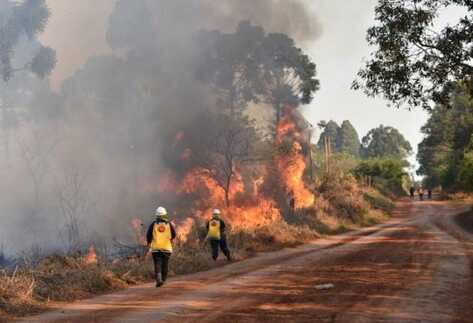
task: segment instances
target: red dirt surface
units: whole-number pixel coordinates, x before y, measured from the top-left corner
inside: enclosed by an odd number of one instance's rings
[[[455,215],[466,211],[469,206],[436,201],[414,202],[400,202],[393,220],[385,224],[354,233],[321,239],[302,247],[263,254],[254,258],[210,271],[171,279],[164,287],[157,289],[151,284],[135,287],[122,292],[75,303],[39,316],[27,318],[21,322],[256,322],[473,322],[473,236],[461,228],[458,221],[454,221]],[[331,282],[336,287],[326,290],[318,290],[315,286]]]

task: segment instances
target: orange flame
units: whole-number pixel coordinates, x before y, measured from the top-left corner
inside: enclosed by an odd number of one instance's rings
[[[187,174],[182,183],[180,190],[181,193],[201,193],[205,195],[205,204],[204,209],[194,213],[203,218],[210,218],[212,208],[220,208],[224,209],[224,217],[232,223],[233,227],[253,227],[265,224],[274,221],[280,217],[280,213],[274,201],[268,198],[264,198],[258,195],[259,188],[264,181],[264,178],[257,179],[253,184],[254,190],[254,198],[245,205],[237,205],[235,200],[238,194],[245,194],[245,189],[242,177],[240,173],[236,171],[232,181],[229,190],[230,207],[225,208],[225,191],[211,176],[207,170],[197,168]]]
[[[159,185],[159,193],[174,193],[178,196],[185,194],[192,194],[191,217],[187,218],[177,226],[177,233],[181,240],[186,241],[196,218],[200,217],[206,219],[210,217],[213,208],[220,208],[223,212],[223,218],[229,221],[233,228],[254,228],[258,226],[273,223],[281,219],[281,213],[278,207],[278,203],[271,197],[265,195],[262,189],[269,175],[269,170],[266,165],[254,167],[250,171],[242,165],[236,164],[228,191],[228,207],[226,202],[225,185],[217,181],[212,170],[201,168],[195,168],[187,172],[181,180],[177,180],[175,174],[171,171],[162,175]],[[290,108],[287,108],[283,117],[277,127],[276,145],[287,145],[286,152],[278,155],[274,160],[277,170],[281,175],[282,183],[287,194],[294,198],[295,208],[304,208],[311,207],[315,200],[314,195],[306,185],[303,177],[306,167],[306,160],[302,149],[303,137]],[[191,157],[192,150],[188,148],[182,151],[180,158],[183,162]],[[176,134],[175,143],[183,140],[185,133],[181,131]],[[248,175],[257,173],[257,175]]]
[[[88,250],[88,252],[84,258],[84,263],[87,265],[97,264],[98,262],[98,260],[95,248],[93,245],[91,245]]]
[[[282,144],[286,138],[293,141],[292,146],[289,152],[280,155],[276,157],[276,163],[285,185],[288,193],[294,198],[295,208],[304,208],[311,207],[315,201],[314,195],[306,186],[303,179],[303,175],[306,168],[306,163],[305,158],[302,152],[302,147],[299,141],[301,137],[290,110],[287,110],[285,115],[278,126],[276,139],[278,144]]]
[[[194,218],[188,217],[178,225],[176,230],[176,234],[179,240],[183,241],[181,242],[186,242],[189,234],[190,233],[195,222]]]

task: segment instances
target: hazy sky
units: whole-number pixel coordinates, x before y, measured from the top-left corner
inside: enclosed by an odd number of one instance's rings
[[[360,136],[364,136],[370,129],[382,124],[397,127],[411,143],[414,149],[417,150],[417,144],[423,139],[419,128],[426,122],[427,114],[419,109],[412,111],[390,108],[384,100],[368,98],[362,92],[350,90],[350,86],[358,70],[362,65],[363,58],[368,57],[369,49],[365,40],[366,30],[373,23],[374,9],[377,0],[312,0],[312,7],[323,27],[321,38],[317,40],[307,49],[317,63],[321,88],[312,104],[306,110],[305,116],[315,124],[319,121],[332,119],[336,121],[350,120],[358,131]],[[412,156],[411,161],[415,162],[415,156]]]
[[[364,58],[368,56],[369,50],[365,40],[366,29],[373,23],[373,16],[376,0],[310,0],[310,6],[323,29],[321,36],[310,44],[304,44],[305,49],[314,59],[317,64],[321,87],[313,103],[305,109],[305,114],[311,123],[315,125],[321,120],[333,119],[339,122],[347,119],[351,121],[362,137],[372,128],[382,124],[396,127],[405,135],[415,149],[422,138],[419,129],[426,122],[427,114],[419,109],[414,111],[398,110],[387,107],[387,103],[382,100],[368,98],[361,92],[351,91],[350,86]],[[72,74],[78,66],[84,63],[89,55],[106,53],[108,49],[105,40],[105,34],[108,16],[111,11],[114,0],[83,0],[79,1],[47,0],[53,14],[46,31],[42,38],[44,42],[50,45],[58,51],[58,65],[53,76],[53,82],[57,86],[62,79]],[[414,155],[411,160],[416,160]]]

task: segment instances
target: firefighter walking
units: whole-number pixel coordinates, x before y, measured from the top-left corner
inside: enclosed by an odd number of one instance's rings
[[[231,258],[230,251],[229,251],[226,239],[225,230],[225,224],[221,217],[221,213],[219,209],[214,209],[212,215],[212,219],[207,222],[207,238],[210,242],[212,257],[216,262],[219,254],[219,248],[230,262]]]
[[[156,211],[156,219],[149,227],[147,233],[147,242],[153,259],[155,272],[156,283],[156,287],[161,287],[167,279],[169,259],[172,253],[172,241],[176,236],[176,232],[174,226],[169,221],[167,210],[163,207],[159,207]]]

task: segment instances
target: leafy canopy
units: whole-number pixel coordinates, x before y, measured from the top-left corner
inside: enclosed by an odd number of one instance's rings
[[[319,82],[316,78],[316,66],[302,50],[296,46],[294,40],[285,34],[277,33],[266,33],[262,27],[253,25],[248,21],[241,21],[235,33],[228,34],[215,31],[204,31],[196,38],[203,47],[201,64],[197,72],[198,79],[203,80],[222,92],[225,101],[230,108],[243,107],[250,101],[256,101],[263,100],[268,102],[275,108],[277,121],[279,121],[284,105],[295,106],[311,103],[314,94],[319,88]]]
[[[398,130],[392,127],[386,127],[380,124],[380,126],[369,131],[369,132],[362,140],[362,157],[367,158],[394,157],[394,158],[403,159],[413,152],[410,144]]]
[[[431,186],[441,186],[447,189],[457,189],[467,191],[473,191],[473,186],[471,180],[471,175],[473,171],[471,160],[473,149],[473,101],[468,93],[466,85],[458,84],[453,93],[452,99],[450,105],[438,105],[432,112],[430,117],[422,131],[425,136],[423,141],[419,145],[419,152],[417,156],[420,166],[417,174],[425,176],[426,185]]]
[[[469,93],[473,95],[473,66],[472,62],[473,56],[472,36],[473,30],[473,2],[465,0],[379,0],[375,10],[375,16],[376,24],[368,30],[367,37],[368,44],[374,47],[374,51],[364,67],[358,74],[358,78],[353,84],[353,89],[363,89],[367,95],[372,96],[382,95],[396,106],[407,105],[411,107],[420,106],[426,109],[430,109],[430,102],[448,104],[449,94],[454,86],[454,82],[458,80],[465,81],[469,86]],[[455,21],[445,25],[440,25],[438,18],[445,9],[451,7],[464,9],[465,15],[460,17]]]
[[[343,121],[341,127],[336,122],[332,121],[327,122],[323,121],[318,125],[324,130],[321,134],[319,139],[318,144],[319,149],[324,149],[325,138],[330,138],[331,147],[333,152],[345,153],[354,157],[358,157],[360,153],[360,147],[361,145],[359,136],[356,130],[351,123],[347,120]]]

